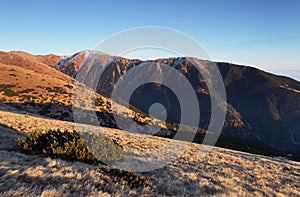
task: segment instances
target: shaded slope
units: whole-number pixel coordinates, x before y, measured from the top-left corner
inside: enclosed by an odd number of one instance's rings
[[[225,63],[216,63],[219,68],[224,81],[226,90],[228,107],[225,124],[222,132],[222,136],[244,142],[244,150],[250,144],[260,144],[271,149],[276,149],[284,152],[288,155],[288,152],[300,151],[300,129],[299,124],[300,112],[300,83],[294,80],[284,77],[277,76],[249,67],[236,65]],[[96,69],[103,69],[103,58],[110,58],[110,62],[104,71],[103,77],[99,81],[97,87],[97,92],[105,96],[110,97],[118,79],[130,69],[143,63],[143,61],[137,60],[131,60],[119,57],[112,57],[96,52],[88,54],[87,58],[94,56],[98,56],[91,62],[85,62],[82,59],[76,66],[76,70],[81,70],[80,62],[84,62],[85,65],[90,64],[84,72],[89,73],[89,68],[95,65]],[[176,69],[185,75],[196,91],[201,111],[201,119],[199,123],[199,128],[206,129],[210,120],[210,97],[207,86],[203,78],[191,62],[186,58],[169,58],[150,61],[156,63],[159,70],[161,62]],[[180,118],[180,107],[172,92],[163,86],[157,86],[154,84],[145,84],[135,91],[131,98],[131,104],[146,113],[152,104],[158,102],[164,105],[167,109],[169,122],[178,122]],[[207,61],[197,60],[203,69],[209,68],[214,63]],[[175,84],[178,79],[174,79]]]
[[[287,77],[281,77],[252,68],[241,66],[237,66],[225,63],[219,63],[219,67],[223,75],[227,93],[228,101],[252,126],[256,135],[258,136],[263,143],[275,148],[282,150],[299,150],[300,146],[300,122],[298,121],[300,117],[300,95],[298,91],[300,88],[300,83]]]

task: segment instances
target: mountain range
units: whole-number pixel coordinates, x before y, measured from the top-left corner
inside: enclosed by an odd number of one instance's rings
[[[300,82],[290,78],[276,75],[251,67],[221,62],[214,62],[196,59],[202,65],[195,65],[195,61],[190,62],[191,58],[185,57],[178,57],[145,61],[114,56],[95,51],[83,51],[70,56],[44,55],[33,55],[23,52],[0,52],[0,64],[1,70],[0,77],[0,96],[1,106],[8,110],[20,110],[61,120],[73,121],[72,110],[72,104],[85,111],[96,111],[98,119],[102,126],[118,128],[111,107],[112,102],[110,98],[119,79],[132,68],[142,65],[146,62],[153,62],[160,71],[162,64],[169,66],[181,72],[188,80],[195,90],[201,112],[198,128],[198,132],[193,141],[201,143],[207,131],[211,116],[211,95],[208,86],[203,77],[194,66],[200,66],[205,69],[209,69],[214,64],[218,67],[224,83],[227,99],[221,102],[226,102],[227,108],[224,126],[216,145],[227,148],[262,154],[283,156],[298,160],[300,159],[300,97]],[[121,103],[117,104],[118,108],[118,117],[125,119],[133,119],[139,124],[152,124],[161,129],[156,135],[172,138],[176,134],[181,115],[179,101],[171,90],[160,84],[149,83],[140,86],[130,97],[130,113],[126,115],[124,107]],[[95,99],[96,106],[86,103],[86,97],[79,98],[78,103],[72,103],[73,88],[80,72],[90,73],[90,69],[95,66],[103,67],[103,57],[109,58],[109,63],[104,71],[102,76],[97,82],[96,86],[87,88],[96,90]],[[152,117],[148,115],[149,107],[154,103],[160,103],[166,108],[167,116],[167,123],[162,122],[159,117]],[[87,60],[93,58],[94,62],[88,61],[91,65],[87,65]],[[173,78],[175,85],[179,79]],[[120,129],[129,130],[131,126]],[[187,130],[190,125],[186,125]]]

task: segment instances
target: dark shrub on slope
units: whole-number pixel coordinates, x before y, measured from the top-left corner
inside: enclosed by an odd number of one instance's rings
[[[75,131],[66,131],[54,130],[50,130],[46,132],[36,132],[30,133],[28,137],[25,140],[20,138],[19,137],[17,141],[19,146],[26,152],[30,152],[36,154],[44,154],[53,158],[59,158],[71,161],[80,161],[88,163],[98,163],[102,161],[114,161],[123,159],[125,157],[125,153],[121,146],[115,141],[113,141],[108,138],[104,136],[93,133],[81,133],[79,136],[79,133]]]

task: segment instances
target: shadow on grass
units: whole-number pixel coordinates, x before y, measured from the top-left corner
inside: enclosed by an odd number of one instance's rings
[[[31,115],[40,116],[60,120],[73,122],[74,120],[73,111],[72,106],[58,103],[2,103],[1,108],[6,111],[11,111],[17,113],[28,113]],[[265,144],[255,141],[251,141],[243,139],[233,137],[229,137],[221,134],[216,144],[215,145],[219,147],[225,148],[257,154],[269,156],[278,156],[285,157],[292,160],[300,161],[300,150],[298,151],[288,152],[275,149]],[[76,112],[76,122],[79,123],[100,126],[118,129],[123,129],[119,128],[115,120],[114,116],[118,116],[118,119],[126,121],[129,117],[125,117],[105,111],[103,112],[75,108]],[[166,130],[162,129],[160,133],[156,133],[161,137],[171,138],[177,133],[172,130]],[[196,134],[193,142],[201,144],[207,132],[203,131]],[[145,124],[141,123],[137,122],[139,124]],[[130,125],[127,126],[130,128]]]
[[[193,177],[184,176],[180,173],[187,170],[183,167],[179,169],[166,166],[165,167],[147,172],[142,172],[143,175],[150,178],[151,182],[155,185],[154,190],[158,195],[165,196],[206,196],[217,195],[225,192],[225,188],[221,182],[214,180],[214,178],[197,173],[198,178],[205,178],[209,182],[203,183]]]

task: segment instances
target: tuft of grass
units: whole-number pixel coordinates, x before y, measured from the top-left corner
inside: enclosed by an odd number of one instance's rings
[[[136,188],[141,187],[146,188],[144,187],[149,187],[151,186],[150,181],[147,177],[146,179],[145,177],[134,172],[121,169],[116,169],[105,166],[106,167],[101,167],[96,169],[96,171],[102,174],[107,175],[108,175],[108,182],[113,182],[122,184],[127,185],[131,188]],[[96,187],[97,189],[97,185],[96,183]]]
[[[52,87],[54,88],[48,87],[44,88],[49,92],[53,92],[61,94],[68,94],[67,91],[64,90],[64,88],[57,86]]]
[[[34,89],[30,88],[25,89],[18,92],[20,93],[29,93],[34,91]]]
[[[69,84],[65,84],[64,86],[70,89],[74,88],[73,87],[73,86]]]

